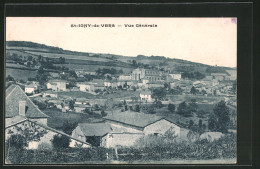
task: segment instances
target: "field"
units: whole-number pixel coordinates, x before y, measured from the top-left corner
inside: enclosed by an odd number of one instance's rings
[[[97,118],[90,117],[90,115],[81,113],[75,113],[71,112],[67,113],[64,113],[58,110],[48,109],[47,109],[43,111],[45,114],[49,116],[48,121],[48,126],[59,130],[62,126],[64,122],[69,122],[70,124],[77,123],[83,123],[94,122],[99,121],[99,118],[95,117]]]
[[[27,69],[29,68],[24,65],[17,64],[11,63],[6,63],[6,67],[9,68],[23,68]]]
[[[56,66],[64,66],[72,70],[80,69],[84,69],[85,71],[94,72],[99,68],[101,69],[105,68],[109,69],[113,68],[118,70],[122,69],[123,71],[123,73],[131,73],[133,69],[133,68],[114,66],[113,67],[111,66],[94,65],[88,64],[53,64]]]
[[[7,54],[8,52],[11,56],[13,54],[17,54],[19,56],[26,57],[31,56],[35,58],[36,56],[32,54],[26,53],[22,51],[14,50],[7,49],[6,52]],[[8,59],[7,57],[6,59]]]
[[[11,47],[7,46],[6,49],[17,50],[31,51],[40,51],[44,52],[45,51],[49,51],[46,49],[38,48],[24,47]]]
[[[50,53],[40,52],[26,51],[26,53],[27,53],[35,55],[40,55],[44,57],[54,58],[58,58],[63,57],[66,59],[73,59],[80,60],[95,61],[99,61],[103,62],[101,61],[106,62],[111,60],[105,58],[99,57],[91,57],[80,55],[72,55],[64,54]]]
[[[58,92],[59,97],[66,97],[79,98],[83,98],[81,97],[88,99],[114,99],[119,98],[117,99],[124,98],[128,97],[126,98],[137,96],[135,97],[139,96],[139,92],[137,91],[131,91],[117,90],[116,93],[95,95],[90,94],[90,93],[78,91],[62,92]]]
[[[36,77],[37,72],[34,70],[27,70],[17,69],[7,68],[5,69],[6,71],[6,78],[9,75],[13,77],[16,80],[20,80],[27,81],[29,77],[34,78]]]

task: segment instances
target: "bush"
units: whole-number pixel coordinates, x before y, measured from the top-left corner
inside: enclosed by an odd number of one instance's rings
[[[101,112],[101,116],[104,117],[108,114],[103,110]]]
[[[167,139],[163,136],[157,136],[151,135],[145,136],[139,139],[135,146],[131,147],[118,147],[117,149],[119,156],[118,160],[123,161],[129,162],[136,161],[140,161],[144,162],[148,160],[159,160],[172,159],[195,160],[193,159],[202,160],[218,159],[235,158],[236,156],[236,134],[229,134],[222,137],[218,140],[211,142],[204,140],[200,140],[193,142],[188,142],[184,141],[180,142],[174,142],[173,140]],[[76,148],[60,149],[60,151],[56,151],[42,150],[44,151],[34,150],[11,151],[8,159],[11,163],[16,164],[28,164],[39,163],[52,164],[64,162],[67,163],[86,163],[90,161],[100,162],[100,161],[104,162],[107,158],[106,154],[108,153],[108,159],[116,159],[115,150],[101,147],[94,147],[92,148]]]
[[[39,144],[37,149],[40,151],[48,150],[52,150],[53,146],[52,148],[52,145],[46,142],[43,142]]]
[[[56,136],[55,134],[52,140],[52,144],[53,148],[57,149],[61,149],[68,148],[70,143],[70,138],[67,136],[63,135],[59,136],[57,133]]]
[[[25,148],[26,145],[27,147],[27,142],[25,137],[23,135],[17,134],[13,134],[15,135],[11,135],[7,140],[6,143],[6,147],[9,148],[13,148],[19,150],[21,150]]]
[[[168,105],[168,109],[170,113],[174,113],[175,111],[175,105],[170,103]]]

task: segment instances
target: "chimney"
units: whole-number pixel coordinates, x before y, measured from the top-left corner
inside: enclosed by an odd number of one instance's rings
[[[26,101],[19,101],[19,115],[21,116],[25,116],[26,110]]]

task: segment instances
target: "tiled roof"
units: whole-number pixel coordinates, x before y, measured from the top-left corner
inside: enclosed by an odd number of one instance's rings
[[[26,117],[29,118],[47,118],[48,116],[42,112],[38,108],[28,97],[21,88],[17,85],[11,85],[6,91],[6,95],[5,112],[5,116],[8,117],[14,117],[19,115],[19,101],[26,101],[27,110],[26,113]]]
[[[80,123],[78,124],[81,130],[84,134],[86,136],[103,136],[112,131],[112,129],[110,125],[106,123]]]
[[[147,114],[135,112],[125,111],[127,112],[113,113],[109,113],[104,119],[115,121],[126,124],[139,127],[145,127],[161,119],[163,119],[163,117],[158,116],[150,114]]]

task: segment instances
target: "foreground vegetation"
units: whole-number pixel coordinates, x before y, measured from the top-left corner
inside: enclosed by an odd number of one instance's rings
[[[51,149],[47,148],[43,148],[36,150],[16,149],[12,148],[6,155],[7,161],[13,164],[36,164],[42,163],[46,164],[61,163],[91,163],[95,162],[100,163],[110,163],[115,160],[123,162],[134,163],[136,161],[140,162],[144,162],[152,160],[160,162],[162,160],[170,160],[174,161],[174,159],[191,160],[201,160],[224,159],[236,159],[236,134],[228,134],[218,140],[211,142],[206,141],[208,140],[201,140],[194,142],[174,142],[164,141],[160,138],[150,140],[149,144],[143,142],[143,140],[140,140],[135,147],[120,147],[116,150],[112,148],[92,147],[94,148],[57,148]]]

